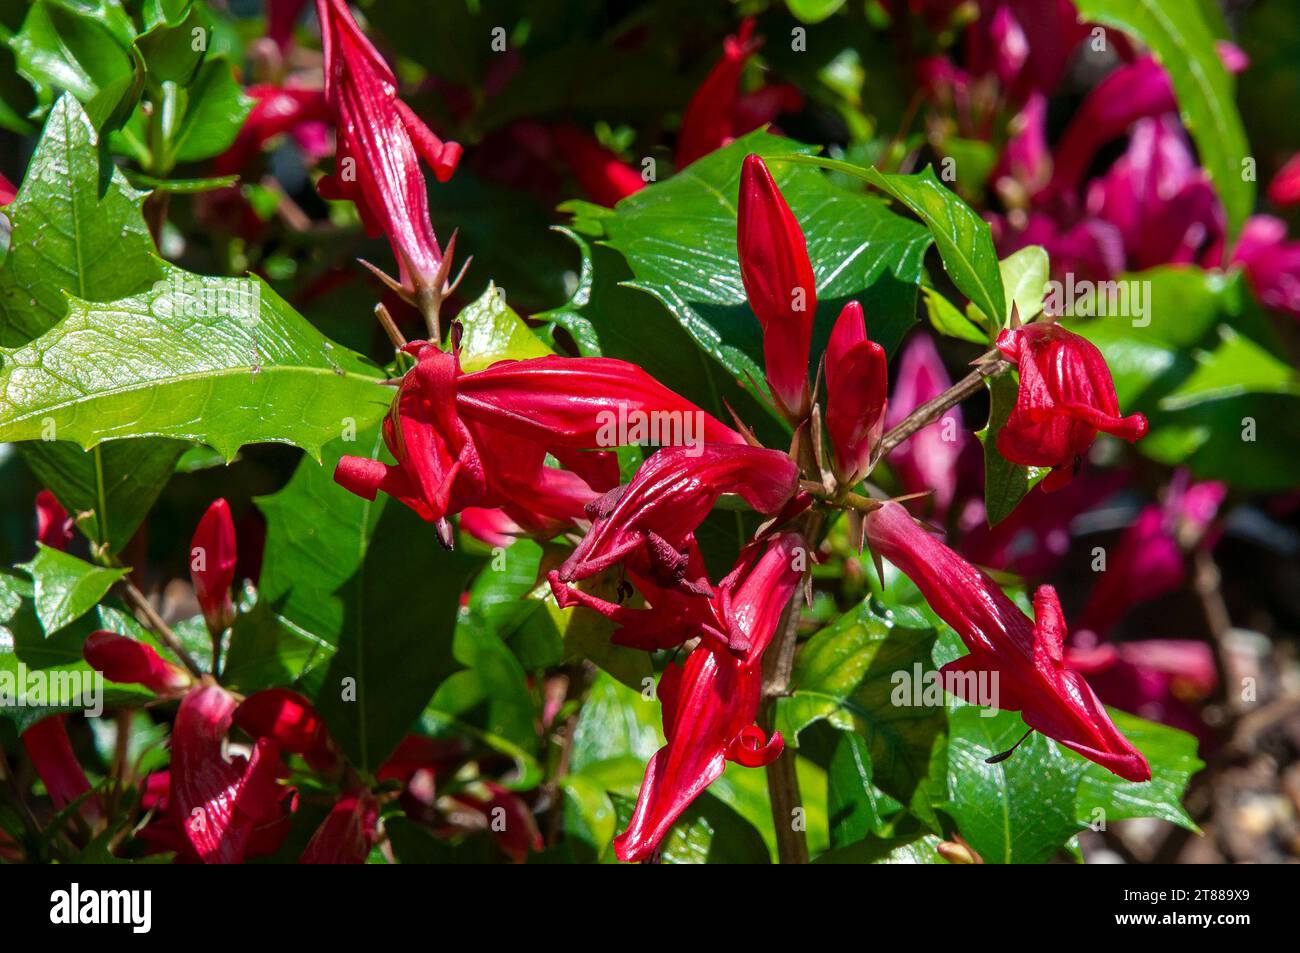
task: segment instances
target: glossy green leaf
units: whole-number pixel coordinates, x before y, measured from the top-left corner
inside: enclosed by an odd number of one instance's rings
[[[1224,66],[1215,45],[1215,26],[1207,22],[1202,5],[1181,0],[1079,0],[1077,5],[1081,18],[1124,30],[1147,45],[1170,75],[1182,118],[1195,141],[1200,159],[1211,177],[1227,212],[1229,232],[1234,235],[1254,208],[1254,178],[1245,176],[1245,161],[1251,154],[1235,101],[1235,81]]]
[[[207,279],[167,267],[165,280],[149,291],[104,305],[72,298],[65,319],[28,345],[0,352],[0,440],[64,439],[88,448],[105,440],[147,436],[166,436],[206,443],[230,460],[241,445],[254,442],[291,442],[317,456],[323,444],[350,429],[362,428],[383,416],[392,394],[378,383],[383,374],[360,356],[332,344],[259,279]]]
[[[1003,259],[999,265],[1004,287],[1006,305],[1003,315],[1003,327],[1008,319],[1014,305],[1020,321],[1027,324],[1042,311],[1050,274],[1050,259],[1043,246],[1031,245],[1020,249]]]
[[[19,71],[46,93],[48,103],[54,91],[66,90],[86,104],[102,90],[132,73],[133,65],[128,52],[130,24],[118,4],[84,4],[61,0],[36,0],[29,9],[21,29],[11,40]]]
[[[889,610],[870,597],[809,639],[799,650],[791,679],[792,695],[777,702],[776,725],[790,746],[798,743],[799,733],[816,721],[826,719],[840,729],[859,733],[866,742],[864,753],[870,756],[874,783],[893,797],[906,803],[929,771],[930,752],[943,729],[943,707],[925,703],[924,696],[913,693],[899,694],[900,672],[910,685],[934,670],[930,655],[936,633],[915,611],[904,607]]]
[[[288,623],[281,632],[290,640],[288,647],[271,653],[283,664],[305,662],[298,681],[323,714],[333,737],[359,769],[373,772],[414,724],[440,684],[453,671],[452,642],[460,595],[479,560],[440,548],[434,528],[382,494],[373,503],[349,493],[332,481],[334,465],[342,454],[378,456],[383,446],[374,428],[353,441],[337,441],[328,447],[323,466],[305,458],[284,490],[257,501],[267,520],[267,537],[259,600]],[[231,664],[242,667],[250,655],[265,654],[266,634],[260,634],[246,650],[238,624],[231,645]]]
[[[219,155],[232,144],[253,105],[253,100],[246,96],[235,78],[231,63],[223,57],[208,56],[203,63],[193,81],[185,87],[185,110],[174,139],[169,146],[171,156],[178,162],[193,162]]]
[[[864,738],[854,732],[842,732],[833,753],[828,773],[828,810],[830,829],[830,844],[832,848],[844,847],[870,836],[888,833],[888,818],[903,808],[899,802],[880,791],[873,782],[871,756]]]
[[[985,379],[990,395],[989,419],[985,428],[975,434],[983,445],[985,472],[985,506],[988,525],[994,526],[1010,515],[1029,490],[1048,474],[1049,469],[1015,464],[1003,457],[997,448],[997,435],[1005,425],[1017,401],[1018,383],[1014,373],[1009,372]]]
[[[528,327],[507,303],[505,291],[490,282],[482,295],[463,309],[456,318],[463,330],[460,345],[460,359],[462,370],[467,373],[486,367],[499,360],[511,359],[516,360],[544,356],[553,352]]]
[[[938,249],[945,269],[957,287],[984,313],[996,315],[1002,310],[1005,300],[1002,278],[989,226],[975,211],[938,180],[932,167],[926,167],[922,172],[908,175],[882,173],[873,168],[857,166],[847,162],[806,155],[784,157],[787,162],[816,166],[853,176],[867,182],[899,202],[919,217],[929,230]]]
[[[736,211],[741,165],[747,153],[782,157],[803,146],[758,130],[703,158],[672,177],[633,194],[611,211],[586,204],[567,206],[576,212],[575,229],[600,238],[623,255],[632,276],[626,283],[652,296],[685,330],[695,344],[740,381],[763,381],[761,328],[748,306],[740,276],[736,245]],[[813,359],[828,339],[831,325],[846,299],[859,298],[867,313],[873,339],[892,351],[910,326],[927,238],[923,229],[892,212],[876,198],[839,187],[818,171],[773,161],[770,169],[803,229],[817,281],[818,319],[814,334]],[[676,357],[678,364],[692,359],[689,351]]]
[[[1048,860],[1078,832],[1091,824],[1135,817],[1159,817],[1195,829],[1179,803],[1188,779],[1202,765],[1195,757],[1195,740],[1180,731],[1112,711],[1117,726],[1148,758],[1154,779],[1143,784],[1129,783],[1034,731],[1009,758],[991,765],[985,760],[1010,748],[1027,730],[1017,712],[996,712],[960,704],[949,715],[948,813],[956,820],[961,834],[987,863],[1039,863]]]
[[[114,584],[125,576],[128,570],[99,567],[59,550],[40,545],[36,557],[30,562],[17,567],[28,573],[33,581],[33,598],[37,614],[46,635],[51,635],[82,616],[96,605]]]
[[[987,344],[988,334],[974,323],[939,292],[931,287],[922,287],[921,291],[931,325],[941,334],[983,345]]]
[[[811,24],[820,22],[828,18],[845,5],[846,0],[787,0],[787,5],[791,13],[802,22]]]

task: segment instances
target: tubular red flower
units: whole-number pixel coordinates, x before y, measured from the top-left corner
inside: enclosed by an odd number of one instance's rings
[[[569,582],[586,578],[626,558],[635,557],[639,565],[663,584],[691,585],[684,575],[689,566],[693,531],[703,520],[722,493],[737,493],[757,511],[770,516],[780,510],[797,491],[798,469],[786,454],[763,448],[727,445],[706,445],[698,452],[693,448],[672,448],[659,451],[643,464],[628,486],[612,491],[591,507],[594,520],[590,530],[559,570],[560,581]]]
[[[1300,317],[1300,241],[1286,241],[1286,224],[1276,217],[1267,215],[1254,215],[1247,220],[1232,254],[1232,263],[1241,265],[1254,292],[1261,302],[1273,309]]]
[[[736,134],[733,122],[733,114],[738,98],[738,83],[748,57],[761,46],[761,41],[753,38],[754,18],[745,18],[736,35],[725,38],[723,56],[710,72],[690,100],[683,115],[676,151],[677,166],[681,168],[728,143]]]
[[[870,470],[875,447],[879,444],[883,431],[887,389],[887,359],[884,349],[867,338],[863,310],[858,302],[850,301],[843,309],[832,332],[826,353],[827,408],[825,418],[834,453],[837,479],[843,484],[854,484]]]
[[[37,494],[35,502],[37,526],[37,542],[50,548],[62,551],[66,549],[73,536],[73,522],[63,507],[49,490],[42,490]]]
[[[56,809],[61,810],[92,789],[74,753],[66,729],[66,715],[54,715],[39,720],[21,734],[25,750]],[[98,816],[98,806],[93,797],[83,803],[82,813]]]
[[[763,328],[766,379],[779,406],[790,418],[802,420],[808,412],[808,358],[817,305],[816,284],[803,232],[761,157],[750,154],[744,161],[740,183],[738,214],[738,251],[742,279],[750,305]]]
[[[1115,727],[1085,679],[1065,665],[1062,654],[1066,628],[1054,589],[1042,585],[1034,597],[1035,622],[1026,617],[990,578],[919,527],[899,504],[887,503],[864,518],[871,550],[896,565],[919,589],[932,609],[957,632],[971,654],[943,666],[943,675],[996,673],[995,696],[998,709],[1021,712],[1026,724],[1129,781],[1150,780],[1148,762]],[[972,685],[960,677],[944,681],[957,695]]]
[[[299,860],[303,864],[364,864],[378,837],[379,806],[376,799],[368,790],[341,796],[316,832]]]
[[[204,863],[237,863],[243,860],[257,831],[279,823],[283,815],[276,778],[279,762],[279,746],[272,738],[259,739],[249,760],[240,756],[228,761],[222,748],[237,705],[232,695],[213,683],[194,688],[182,699],[172,730],[171,798],[175,819],[189,844]]]
[[[421,157],[430,165],[439,181],[448,181],[458,163],[462,148],[454,142],[442,142],[397,96],[397,80],[387,63],[359,28],[343,0],[316,0],[324,53],[325,97],[334,115],[338,134],[336,173],[321,180],[318,187],[324,197],[354,201],[372,235],[386,235],[399,262],[403,287],[409,292],[440,291],[442,253],[430,224],[425,181],[418,164]]]
[[[1054,468],[1042,484],[1049,491],[1065,485],[1071,479],[1083,453],[1090,448],[1099,430],[1132,442],[1142,437],[1147,431],[1147,420],[1141,413],[1121,418],[1111,374],[1100,351],[1091,342],[1055,324],[1040,323],[1002,331],[997,340],[997,348],[1019,368],[1020,382],[1016,406],[997,438],[998,452],[1016,464]]]
[[[670,665],[661,676],[658,688],[667,743],[650,762],[628,828],[614,840],[616,855],[625,862],[635,862],[650,858],[681,813],[721,774],[728,759],[750,768],[770,764],[783,751],[783,740],[778,731],[769,738],[753,723],[761,701],[762,657],[803,575],[795,560],[805,543],[798,535],[786,534],[774,538],[757,551],[746,552],[724,588],[726,619],[742,632],[750,648],[740,656],[705,639],[687,658],[684,666]]]
[[[218,635],[231,625],[235,616],[230,590],[234,579],[237,557],[235,530],[227,501],[223,498],[214,501],[199,522],[191,542],[191,577],[196,595],[210,632]]]
[[[321,124],[331,120],[331,113],[322,92],[314,89],[255,85],[244,90],[256,102],[230,148],[214,160],[214,170],[217,175],[229,175],[242,171],[270,140],[285,133],[294,133],[310,124]],[[302,142],[314,142],[304,135]]]
[[[235,710],[232,716],[233,723],[254,738],[271,738],[286,752],[307,754],[329,745],[328,735],[322,720],[310,702],[298,693],[285,688],[274,688],[256,692],[245,699]]]
[[[455,356],[423,342],[414,342],[406,349],[417,356],[417,365],[404,378],[384,429],[386,443],[397,462],[393,467],[369,458],[344,457],[334,472],[337,483],[371,500],[380,489],[401,500],[427,520],[435,521],[469,507],[499,509],[505,519],[527,533],[553,534],[584,516],[584,507],[617,483],[617,459],[607,451],[645,435],[666,442],[744,444],[742,436],[664,386],[635,365],[614,359],[546,357],[520,361],[503,361],[471,374],[461,374]],[[561,467],[545,466],[547,453],[556,457]]]
[[[113,682],[141,684],[159,694],[168,694],[188,688],[192,680],[184,669],[163,659],[152,646],[129,637],[105,630],[98,630],[87,636],[83,646],[83,655],[88,664]]]
[[[573,124],[561,124],[552,130],[553,139],[563,158],[593,202],[612,207],[625,197],[643,189],[647,184],[640,172],[621,160],[615,153],[601,145],[595,138]]]

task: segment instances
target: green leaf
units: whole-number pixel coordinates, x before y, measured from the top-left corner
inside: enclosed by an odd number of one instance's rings
[[[350,441],[338,440],[327,448],[324,467],[305,458],[283,490],[256,501],[267,520],[267,538],[259,599],[288,623],[282,631],[291,648],[270,653],[274,659],[292,666],[303,660],[300,685],[321,711],[335,740],[358,768],[372,773],[419,717],[440,683],[454,668],[452,641],[460,594],[479,561],[461,553],[442,550],[433,527],[381,494],[373,503],[349,493],[333,482],[334,464],[346,453],[377,458],[383,445],[375,428]],[[265,634],[253,633],[246,648],[238,624],[232,637],[231,662],[243,670],[246,658],[267,657]]]
[[[1112,711],[1116,724],[1150,761],[1154,780],[1141,784],[1131,784],[1038,733],[1031,734],[1008,759],[989,765],[985,759],[1009,749],[1026,731],[1018,712],[996,712],[960,704],[949,713],[948,813],[955,819],[962,835],[987,863],[1040,863],[1049,859],[1090,822],[1136,817],[1159,817],[1195,829],[1178,802],[1189,778],[1202,765],[1195,757],[1195,740],[1181,732]]]
[[[0,271],[0,345],[23,344],[51,329],[66,313],[68,294],[87,300],[110,301],[143,291],[163,277],[163,263],[154,256],[154,246],[140,210],[143,194],[134,190],[111,163],[101,164],[96,132],[76,98],[65,96],[53,107],[14,202],[6,210],[13,227],[9,251]]]
[[[1079,17],[1128,32],[1146,44],[1170,75],[1183,122],[1192,134],[1201,160],[1215,185],[1227,213],[1230,237],[1237,232],[1254,207],[1254,179],[1244,176],[1244,160],[1251,155],[1242,122],[1235,104],[1235,82],[1221,61],[1215,45],[1215,24],[1208,23],[1202,5],[1174,0],[1078,0]]]
[[[1011,514],[1027,492],[1050,472],[1049,468],[1028,467],[1007,461],[997,449],[997,437],[1015,406],[1018,393],[1017,378],[1011,371],[985,380],[990,394],[989,420],[986,427],[976,434],[983,446],[985,468],[985,506],[988,525],[993,527]]]
[[[184,90],[185,102],[184,115],[174,138],[169,145],[171,156],[178,162],[191,162],[213,157],[225,151],[234,141],[254,103],[244,92],[235,78],[231,63],[224,57],[209,57],[204,62],[194,79]]]
[[[660,862],[666,864],[760,864],[771,863],[768,849],[758,831],[738,814],[707,791],[694,800],[671,829],[661,844]],[[631,816],[635,800],[614,796],[613,802],[618,812],[617,827],[625,830]]]
[[[150,81],[156,83],[167,81],[186,84],[192,79],[204,58],[206,47],[194,50],[193,30],[208,30],[209,23],[204,11],[191,5],[182,19],[175,22],[161,20],[136,39],[135,44],[143,58]]]
[[[802,22],[812,24],[821,22],[835,13],[845,4],[846,0],[787,0],[787,5],[791,13]]]
[[[748,153],[780,157],[805,147],[758,130],[705,157],[669,179],[643,189],[607,211],[583,204],[566,206],[578,212],[574,229],[598,236],[623,255],[632,276],[626,283],[654,297],[688,333],[696,346],[717,360],[737,381],[763,381],[761,328],[748,306],[740,276],[736,247],[736,207],[742,161]],[[846,300],[857,297],[867,312],[872,338],[892,351],[911,324],[927,238],[923,229],[893,213],[879,199],[840,187],[819,172],[774,162],[771,170],[805,233],[818,287],[818,320],[814,334],[814,355],[827,340],[836,315]],[[692,361],[692,352],[677,354],[677,365]]]
[[[51,490],[69,514],[88,513],[78,524],[88,539],[107,544],[109,554],[120,552],[131,539],[151,509],[187,447],[186,443],[164,439],[113,441],[88,452],[71,443],[43,441],[19,444],[18,449],[40,483]],[[99,526],[101,512],[108,514],[106,527]]]
[[[1011,313],[1014,304],[1021,322],[1028,323],[1042,311],[1050,274],[1050,262],[1048,254],[1042,246],[1032,245],[1020,249],[1003,259],[999,265],[1005,291],[1006,306],[1004,312],[1002,328]]]
[[[102,90],[131,75],[134,68],[127,50],[130,41],[123,33],[130,30],[129,21],[116,4],[86,4],[63,0],[36,0],[29,9],[21,29],[10,41],[20,72],[45,93],[47,103],[53,98],[52,91],[65,90],[87,104]]]
[[[824,854],[813,862],[820,864],[944,864],[948,863],[936,852],[941,838],[933,834],[893,837],[869,836],[855,843]]]
[[[902,804],[877,789],[872,780],[872,761],[865,739],[853,732],[842,732],[833,752],[828,773],[828,807],[831,848],[845,847],[869,836],[887,834],[890,828],[887,818],[901,810]]]
[[[964,315],[938,291],[930,287],[922,287],[921,291],[931,325],[941,334],[983,345],[987,344],[988,334]]]
[[[943,728],[942,705],[916,704],[914,696],[898,697],[898,673],[920,681],[934,666],[930,656],[936,633],[914,610],[903,607],[888,610],[870,597],[813,636],[799,649],[792,675],[792,695],[777,700],[776,725],[790,746],[797,744],[800,731],[824,718],[840,729],[859,733],[866,742],[861,753],[869,755],[874,784],[891,796],[906,804],[928,773],[931,751]]]
[[[460,360],[462,369],[467,373],[486,367],[497,361],[509,359],[517,360],[543,356],[553,353],[528,327],[505,301],[505,291],[490,282],[482,295],[463,309],[457,318],[464,330],[460,343]]]
[[[847,162],[808,155],[792,155],[781,159],[793,163],[817,166],[859,178],[895,199],[917,215],[930,231],[946,270],[956,286],[986,315],[999,314],[1005,302],[1003,283],[989,225],[969,206],[937,179],[932,167],[927,166],[922,172],[909,175],[882,173],[872,167],[860,167]]]
[[[42,544],[33,560],[18,567],[28,573],[33,581],[33,597],[38,618],[46,635],[50,636],[82,616],[100,602],[113,585],[127,574],[128,570],[99,567]]]
[[[581,773],[598,763],[620,758],[630,758],[642,767],[634,774],[638,784],[643,767],[664,743],[660,725],[660,707],[657,701],[621,684],[610,675],[602,673],[593,681],[575,727],[571,744],[570,767],[572,772]]]
[[[230,460],[242,444],[257,442],[293,443],[318,456],[321,445],[350,428],[361,428],[383,416],[392,394],[378,383],[382,373],[361,356],[331,344],[260,279],[199,278],[168,265],[165,279],[148,292],[103,305],[71,298],[67,317],[28,346],[0,350],[0,440],[48,439],[50,433],[89,449],[104,440],[148,436],[166,436],[206,443]]]

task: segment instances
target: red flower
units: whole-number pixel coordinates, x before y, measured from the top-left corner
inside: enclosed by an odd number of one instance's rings
[[[672,663],[661,676],[658,688],[667,743],[649,763],[629,827],[613,841],[616,853],[622,861],[635,862],[650,858],[679,816],[722,772],[728,759],[750,768],[770,764],[783,751],[783,738],[776,732],[769,739],[754,723],[762,699],[762,656],[804,572],[795,568],[797,554],[805,546],[799,535],[785,534],[768,541],[756,558],[756,548],[744,553],[737,568],[720,589],[717,608],[743,633],[749,649],[739,656],[707,639],[701,642],[681,666]]]
[[[522,799],[496,782],[484,780],[483,787],[487,789],[488,798],[479,798],[466,791],[459,792],[451,796],[454,800],[483,814],[487,820],[488,828],[497,844],[514,863],[525,863],[529,853],[542,850],[544,843],[532,811]]]
[[[647,184],[640,172],[622,161],[615,153],[601,145],[595,138],[571,123],[554,127],[552,132],[555,145],[592,201],[612,208],[623,198],[640,190]]]
[[[1055,324],[1040,323],[1002,331],[997,340],[997,348],[1019,368],[1020,380],[1017,403],[997,440],[998,451],[1007,459],[1017,464],[1053,468],[1053,472],[1043,481],[1045,491],[1056,489],[1067,484],[1099,430],[1133,442],[1147,433],[1147,420],[1141,413],[1121,418],[1111,374],[1099,350],[1086,339]]]
[[[1087,682],[1063,662],[1063,643],[1067,632],[1054,589],[1042,585],[1034,597],[1035,622],[1026,617],[990,578],[917,526],[902,506],[888,502],[865,517],[866,533],[873,552],[890,560],[912,580],[931,607],[961,638],[971,653],[942,667],[947,689],[972,703],[980,703],[978,696],[966,697],[975,687],[960,675],[996,675],[992,693],[998,709],[1021,712],[1026,724],[1129,781],[1147,781],[1151,775],[1146,759],[1120,734]]]
[[[836,475],[841,484],[853,485],[871,469],[873,451],[879,443],[883,432],[887,390],[887,360],[884,348],[867,339],[863,310],[858,302],[850,301],[843,309],[832,332],[826,353],[827,408],[825,418],[835,458]]]
[[[697,159],[727,144],[737,137],[770,122],[778,113],[796,110],[802,106],[802,96],[796,88],[782,84],[771,85],[745,97],[739,94],[738,84],[748,58],[758,49],[762,41],[753,38],[754,20],[746,17],[736,35],[725,38],[723,57],[713,68],[692,97],[684,112],[678,138],[676,157],[678,167],[683,168]]]
[[[72,749],[65,725],[66,715],[54,715],[39,720],[21,734],[25,750],[56,809],[60,810],[91,791],[91,787]],[[98,803],[92,795],[82,803],[81,813],[89,819],[98,817]]]
[[[244,700],[233,713],[232,722],[255,739],[268,738],[276,742],[281,751],[303,755],[318,770],[327,771],[332,768],[336,760],[332,741],[322,719],[308,700],[290,689],[274,688],[256,692]]]
[[[470,507],[500,508],[505,518],[527,531],[553,532],[584,516],[584,507],[618,482],[616,459],[604,452],[638,437],[626,424],[632,418],[652,420],[662,415],[693,428],[667,434],[670,438],[743,443],[740,435],[654,380],[637,366],[614,359],[546,357],[520,361],[503,361],[481,371],[461,373],[455,356],[423,342],[414,342],[406,349],[417,356],[417,365],[405,376],[384,427],[385,442],[397,462],[393,467],[368,458],[344,457],[337,466],[334,479],[346,488],[371,500],[380,489],[401,500],[430,522]],[[564,468],[545,466],[546,454],[554,455]]]
[[[808,414],[808,357],[817,304],[815,279],[802,230],[760,156],[750,154],[744,161],[740,183],[738,214],[738,249],[741,274],[748,300],[763,329],[766,378],[779,407],[792,419],[801,420]]]
[[[338,136],[336,173],[320,181],[318,188],[323,197],[354,201],[371,235],[386,235],[400,264],[402,288],[413,297],[441,294],[446,276],[442,252],[430,223],[425,182],[418,163],[421,157],[431,166],[440,182],[449,180],[463,151],[457,143],[441,141],[396,95],[397,80],[387,63],[359,28],[343,0],[316,0],[324,53],[325,97],[334,115]]]
[[[775,514],[792,499],[798,487],[798,468],[784,452],[743,445],[706,445],[702,448],[673,448],[660,451],[643,464],[629,484],[613,490],[592,507],[593,526],[558,571],[559,581],[568,582],[584,579],[624,559],[633,559],[632,567],[664,584],[699,593],[709,592],[708,582],[687,575],[693,564],[694,532],[722,493],[736,493],[763,515]]]
[[[65,550],[72,538],[74,524],[63,507],[49,490],[42,490],[36,495],[37,539],[38,543],[60,551]]]
[[[204,863],[238,863],[244,859],[257,832],[279,827],[287,818],[281,805],[282,792],[276,783],[279,760],[279,745],[269,737],[258,740],[249,759],[237,756],[227,761],[224,751],[225,738],[237,706],[234,697],[214,683],[193,688],[181,702],[172,730],[171,798],[175,819],[188,843]]]
[[[1300,203],[1300,153],[1296,153],[1287,161],[1270,182],[1267,193],[1270,202],[1274,205],[1280,207],[1286,207]]]
[[[105,630],[98,630],[87,636],[83,646],[83,655],[88,664],[113,682],[141,684],[159,694],[169,694],[188,688],[192,681],[188,673],[178,666],[163,659],[152,646],[129,637]]]
[[[286,133],[293,133],[310,153],[324,154],[320,147],[327,144],[309,133],[331,119],[331,114],[323,93],[318,90],[294,87],[280,87],[268,85],[254,85],[244,91],[256,101],[234,141],[227,151],[214,160],[214,171],[219,175],[235,174],[246,168],[247,164],[260,153],[264,145],[272,139]]]
[[[230,590],[234,579],[237,556],[235,530],[227,501],[223,498],[215,501],[206,512],[196,528],[191,544],[191,579],[209,631],[217,636],[232,624],[235,616]]]
[[[368,790],[341,796],[325,820],[316,831],[300,859],[301,864],[363,864],[378,838],[379,803]]]
[[[953,503],[958,489],[959,461],[969,438],[964,428],[960,406],[953,406],[938,419],[893,449],[888,458],[890,468],[898,477],[906,493],[930,493],[935,515],[942,517]],[[943,393],[952,383],[932,338],[926,334],[915,334],[903,350],[896,369],[893,397],[888,402],[885,427],[896,426],[918,407]]]

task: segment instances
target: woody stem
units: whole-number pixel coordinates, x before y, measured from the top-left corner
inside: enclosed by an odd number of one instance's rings
[[[794,751],[788,748],[765,769],[777,845],[779,862],[785,864],[807,864],[809,859],[801,806],[801,799]],[[789,693],[804,589],[799,585],[784,610],[778,626],[777,638],[765,654],[763,661],[764,728],[769,734],[774,730],[776,708],[779,698]],[[807,545],[813,546],[823,523],[822,513],[812,510],[804,515],[801,530]]]
[[[201,669],[185,649],[177,635],[158,613],[149,600],[133,582],[126,580],[121,584],[128,601],[144,618],[145,623],[167,646],[176,655],[195,678],[201,677],[203,673]]]
[[[995,377],[1009,370],[1012,366],[1008,361],[998,358],[999,352],[995,349],[987,352],[978,359],[978,367],[943,393],[916,408],[901,422],[886,433],[882,439],[879,453],[882,457],[921,429],[938,419],[950,408],[978,391],[986,378]]]

